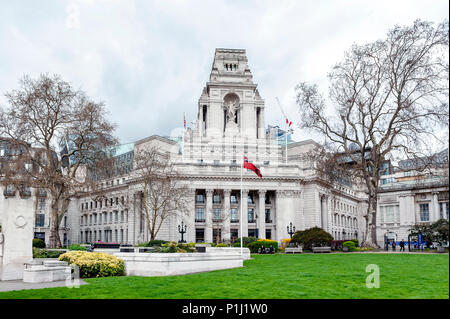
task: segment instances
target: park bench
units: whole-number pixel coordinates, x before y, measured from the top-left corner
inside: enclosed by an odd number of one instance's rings
[[[302,253],[303,251],[302,247],[286,247],[285,249],[285,253]]]
[[[258,251],[259,254],[272,254],[274,253],[274,249],[272,250],[269,248],[264,248],[264,251],[261,250],[261,248],[259,248]]]
[[[331,247],[312,247],[313,254],[314,253],[331,253]]]

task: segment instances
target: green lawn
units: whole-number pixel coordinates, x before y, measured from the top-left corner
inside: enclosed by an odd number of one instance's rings
[[[352,298],[449,298],[449,255],[425,254],[371,254],[347,253],[349,254],[252,255],[253,259],[245,262],[242,268],[179,276],[159,277],[116,277],[88,279],[89,285],[84,285],[79,288],[53,288],[4,292],[0,292],[0,299],[9,298],[96,298],[130,298],[134,299],[151,298],[173,299],[171,298],[190,299],[230,298],[238,299],[293,298],[297,299]],[[365,270],[368,264],[378,264],[380,271],[380,288],[368,289],[365,284],[368,274]]]

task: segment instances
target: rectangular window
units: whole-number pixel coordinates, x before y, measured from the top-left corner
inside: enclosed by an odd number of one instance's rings
[[[218,204],[216,203],[220,203],[220,195],[216,194],[213,196],[213,203]]]
[[[45,208],[45,198],[38,198],[37,201],[37,210],[44,210]]]
[[[200,207],[198,208],[196,208],[196,212],[195,221],[198,222],[204,222],[205,220],[204,213],[204,209]]]
[[[214,208],[213,213],[213,221],[220,221],[221,219],[221,210],[218,208]]]
[[[35,227],[44,227],[45,223],[45,214],[36,214]]]
[[[238,237],[238,229],[230,229],[230,238],[233,243]]]
[[[423,221],[429,221],[429,204],[427,203],[425,204],[420,204],[420,220]]]
[[[235,208],[231,208],[230,211],[230,218],[231,216],[230,221],[233,222],[238,222],[237,209]]]
[[[230,198],[230,202],[233,204],[237,204],[238,200],[237,202],[237,198],[235,194],[231,194]]]
[[[399,218],[399,205],[389,205],[387,206],[381,206],[380,209],[380,222],[383,223],[397,223],[400,221]]]
[[[268,223],[272,223],[271,217],[270,214],[270,209],[265,209],[265,222]]]
[[[117,224],[118,220],[118,211],[115,211],[114,213],[115,217],[115,221]]]
[[[248,208],[248,221],[249,223],[253,223],[255,222],[254,209],[250,208],[249,210]]]
[[[250,194],[248,194],[248,204],[254,204],[253,200],[253,196]]]
[[[202,194],[197,194],[197,203],[204,203],[204,195]]]
[[[266,239],[271,239],[271,229],[266,229]]]
[[[266,192],[265,197],[265,204],[271,204],[270,199],[269,193],[268,195]]]
[[[196,228],[196,242],[199,243],[204,242],[204,229],[202,228]]]

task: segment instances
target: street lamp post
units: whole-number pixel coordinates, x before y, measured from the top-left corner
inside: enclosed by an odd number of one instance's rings
[[[291,240],[292,238],[292,236],[295,232],[295,226],[292,225],[292,222],[290,222],[290,223],[287,227],[287,231],[290,236]]]
[[[181,221],[181,225],[178,225],[178,231],[181,235],[181,241],[180,239],[179,243],[185,243],[185,241],[183,237],[184,233],[186,233],[186,226],[183,221]]]

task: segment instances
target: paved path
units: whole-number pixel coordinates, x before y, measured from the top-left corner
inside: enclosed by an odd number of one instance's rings
[[[8,280],[6,281],[0,281],[0,291],[11,291],[16,290],[33,289],[37,289],[57,287],[63,287],[67,286],[65,281],[61,281],[41,283],[25,283],[21,280]],[[82,280],[80,280],[80,285],[84,285],[89,283]]]

